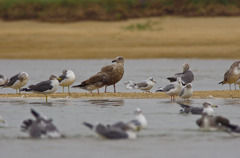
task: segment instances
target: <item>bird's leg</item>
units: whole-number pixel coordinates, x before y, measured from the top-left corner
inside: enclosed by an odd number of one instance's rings
[[[107,85],[105,85],[105,94],[107,90]]]
[[[230,89],[231,91],[231,84],[229,84]]]
[[[17,90],[19,90],[19,94],[21,94],[20,88]]]
[[[46,104],[48,102],[47,98],[47,94],[46,97]]]
[[[97,91],[99,95],[99,88],[97,88]]]
[[[17,89],[16,90],[16,94],[18,94]]]
[[[234,83],[235,89],[236,91],[236,83]]]
[[[171,96],[171,102],[172,100],[172,94]]]
[[[64,92],[64,85],[63,87],[63,94]]]
[[[116,88],[114,83],[113,85],[114,89],[114,93],[116,93]]]
[[[70,87],[68,85],[68,91],[69,95],[71,95],[70,91]]]

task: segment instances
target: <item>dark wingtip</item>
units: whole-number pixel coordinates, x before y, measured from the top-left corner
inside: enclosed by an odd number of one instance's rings
[[[41,115],[34,110],[35,109],[31,109],[31,113],[37,118]]]
[[[93,129],[93,125],[89,123],[85,122],[83,122],[83,125],[87,126],[88,128]]]
[[[222,81],[217,84],[222,84],[223,86],[223,81]]]

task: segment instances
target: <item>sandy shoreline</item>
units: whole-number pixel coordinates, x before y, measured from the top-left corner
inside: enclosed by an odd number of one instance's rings
[[[71,93],[71,95],[60,93],[55,93],[50,95],[49,94],[49,98],[73,98],[92,99],[163,99],[170,98],[169,96],[164,93],[99,93],[101,94],[93,93]],[[222,98],[226,99],[233,98],[240,98],[240,90],[235,90],[229,91],[225,90],[223,91],[195,91],[193,97],[190,98],[193,99],[203,99]],[[40,94],[26,93],[22,93],[20,94],[0,94],[0,98],[14,98],[18,97],[25,98],[34,98],[45,97],[45,96]]]
[[[193,18],[175,17],[161,17],[159,18],[152,18],[134,19],[123,21],[106,22],[92,21],[87,21],[72,23],[48,23],[32,21],[14,21],[10,22],[0,21],[0,34],[1,38],[0,43],[0,59],[87,59],[114,58],[121,55],[128,59],[163,58],[189,58],[212,59],[240,59],[240,51],[240,17],[197,17]]]

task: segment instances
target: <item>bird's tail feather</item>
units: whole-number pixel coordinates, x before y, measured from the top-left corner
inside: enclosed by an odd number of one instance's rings
[[[85,122],[83,122],[84,125],[91,129],[93,129],[94,126],[92,124]]]

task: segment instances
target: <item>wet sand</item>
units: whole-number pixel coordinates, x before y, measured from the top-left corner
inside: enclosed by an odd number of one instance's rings
[[[174,17],[161,17],[155,18],[135,19],[123,21],[106,22],[92,21],[88,21],[72,23],[48,23],[32,21],[18,21],[8,22],[0,21],[0,34],[1,38],[0,43],[0,58],[3,59],[88,59],[111,58],[121,55],[128,59],[163,58],[190,58],[215,59],[219,58],[224,59],[240,59],[240,17],[196,17],[192,18]]]
[[[49,98],[74,98],[93,99],[104,99],[108,98],[113,99],[120,99],[118,98],[125,99],[161,99],[170,98],[170,96],[169,96],[164,93],[99,93],[101,94],[93,93],[71,93],[71,95],[69,95],[65,93],[55,93],[50,95],[49,94]],[[226,90],[222,91],[195,91],[193,97],[192,95],[191,99],[203,99],[222,98],[227,98],[225,99],[234,98],[240,98],[240,90],[233,90],[229,91]],[[0,94],[0,98],[12,98],[16,97],[29,98],[34,98],[45,97],[45,95],[29,93],[23,93],[19,94]]]

